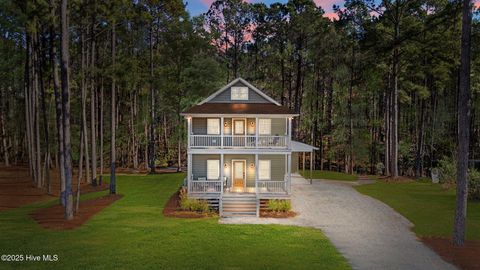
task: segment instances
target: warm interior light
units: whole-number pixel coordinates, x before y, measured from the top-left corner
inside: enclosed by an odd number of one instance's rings
[[[255,166],[254,163],[251,163],[250,166],[252,168],[256,167]]]
[[[227,127],[228,125],[228,123],[226,122],[224,122],[224,127]]]
[[[252,120],[250,123],[251,127],[254,127],[254,122]]]
[[[224,168],[227,168],[228,164],[226,163],[224,163]]]

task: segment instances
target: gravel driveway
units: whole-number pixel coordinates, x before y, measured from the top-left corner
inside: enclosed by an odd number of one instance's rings
[[[322,230],[325,234],[350,263],[353,269],[456,269],[452,265],[445,262],[437,254],[420,242],[410,230],[412,224],[405,218],[384,203],[359,193],[348,183],[336,181],[314,181],[312,186],[303,177],[295,176],[292,180],[292,208],[299,214],[296,218],[286,219],[260,218],[222,218],[219,223],[232,224],[277,224],[294,225],[318,228]]]

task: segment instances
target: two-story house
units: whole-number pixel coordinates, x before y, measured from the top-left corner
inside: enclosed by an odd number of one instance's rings
[[[296,168],[298,160],[298,154],[292,166],[292,153],[299,152],[312,152],[315,148],[304,144],[292,141],[292,119],[297,115],[243,79],[237,78],[201,102],[182,113],[188,123],[188,164],[187,183],[189,197],[208,200],[212,205],[217,205],[221,216],[245,215],[259,215],[259,208],[262,200],[273,199],[289,199],[291,192],[291,175],[292,167]]]

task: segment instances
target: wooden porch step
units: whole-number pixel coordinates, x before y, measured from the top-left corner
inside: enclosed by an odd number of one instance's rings
[[[231,196],[223,196],[222,201],[222,217],[253,216],[257,216],[257,199],[255,195],[246,194],[240,195],[237,194],[233,195],[228,194]]]

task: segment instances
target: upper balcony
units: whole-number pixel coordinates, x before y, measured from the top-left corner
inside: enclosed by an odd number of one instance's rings
[[[244,148],[242,149],[263,148],[285,149],[289,148],[290,140],[291,119],[287,117],[277,118],[258,117],[254,118],[244,118],[211,117],[207,118],[188,118],[188,144],[190,148]]]

